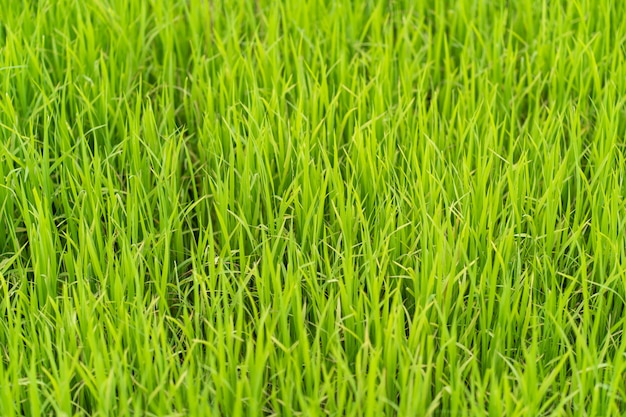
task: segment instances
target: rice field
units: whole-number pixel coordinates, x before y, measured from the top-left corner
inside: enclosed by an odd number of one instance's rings
[[[0,0],[0,416],[614,416],[626,414],[626,3],[615,0],[441,0]]]

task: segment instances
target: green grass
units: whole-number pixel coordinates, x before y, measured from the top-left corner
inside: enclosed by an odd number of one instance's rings
[[[626,3],[618,0],[517,1],[309,0],[0,0],[0,416],[175,416],[611,416],[626,414],[626,108]]]

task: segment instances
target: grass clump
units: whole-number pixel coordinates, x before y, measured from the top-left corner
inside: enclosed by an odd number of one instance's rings
[[[515,416],[616,415],[626,413],[625,266],[625,176],[626,8],[622,1],[445,1],[363,0],[357,1],[79,0],[0,1],[0,415],[136,415],[261,416],[500,415]]]

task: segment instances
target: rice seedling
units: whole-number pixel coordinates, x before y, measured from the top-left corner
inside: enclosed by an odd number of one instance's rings
[[[602,416],[626,414],[625,266],[626,88],[626,4],[614,0],[547,1],[269,0],[42,0],[0,0],[0,415],[169,416],[465,416]]]

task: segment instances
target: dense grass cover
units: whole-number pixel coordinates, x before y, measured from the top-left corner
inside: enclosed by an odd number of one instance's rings
[[[616,415],[626,412],[625,284],[626,168],[626,3],[621,1],[597,0],[540,1],[262,0],[0,0],[0,415],[195,416],[464,416]]]

